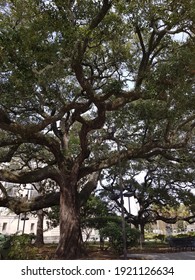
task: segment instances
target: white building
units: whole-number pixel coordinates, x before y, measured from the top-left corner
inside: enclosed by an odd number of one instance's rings
[[[28,214],[25,218],[25,215],[21,214],[20,215],[16,215],[12,213],[7,213],[7,211],[4,211],[0,213],[0,233],[7,235],[11,235],[16,233],[20,234],[24,233],[31,234],[29,233],[36,235],[37,225],[37,218],[32,215]],[[47,221],[45,218],[44,223],[44,228],[43,226],[44,232],[44,242],[47,243],[57,243],[59,239],[59,227],[51,229],[48,230],[47,225]]]
[[[4,210],[0,212],[0,233],[7,235],[11,235],[16,233],[21,234],[21,233],[32,234],[36,235],[37,225],[37,219],[35,216],[28,214],[27,213],[26,218],[24,214],[17,215],[12,213],[10,213],[6,210]],[[51,229],[48,229],[47,222],[49,221],[46,219],[44,219],[44,224],[43,228],[44,232],[44,242],[47,243],[57,243],[59,240],[59,226]],[[97,230],[91,229],[93,230],[84,231],[83,234],[83,238],[84,242],[87,238],[90,242],[91,241],[99,240],[99,233]]]
[[[36,216],[30,213],[17,215],[15,213],[11,213],[8,209],[0,208],[0,233],[4,234],[9,235],[17,233],[19,234],[23,233],[32,234],[36,235],[37,227],[37,220]],[[21,196],[26,199],[30,199],[38,195],[37,191],[30,186],[26,186],[26,185],[18,187],[14,187],[12,183],[6,183],[4,184],[10,196]],[[44,218],[43,226],[44,236],[44,243],[57,243],[59,239],[59,226],[55,228],[48,228],[48,222],[50,221]],[[89,240],[93,241],[95,240],[99,240],[99,232],[93,229],[94,230],[85,230],[83,233],[83,240]]]

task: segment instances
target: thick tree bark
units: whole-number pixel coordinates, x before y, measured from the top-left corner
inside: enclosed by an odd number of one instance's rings
[[[144,223],[140,223],[140,243],[143,244],[145,240],[145,235],[144,231],[145,225]]]
[[[37,211],[37,229],[35,243],[36,246],[42,246],[44,243],[43,229],[44,213],[42,209],[41,209]]]
[[[80,225],[79,208],[77,195],[76,188],[69,188],[72,186],[69,186],[68,189],[65,187],[61,188],[60,203],[60,237],[58,245],[56,251],[55,255],[55,259],[77,259],[80,257],[82,250],[82,237]]]

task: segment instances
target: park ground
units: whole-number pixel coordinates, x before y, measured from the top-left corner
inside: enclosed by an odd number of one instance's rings
[[[186,260],[191,259],[195,260],[195,251],[174,251],[169,248],[167,244],[154,243],[152,244],[143,244],[143,248],[137,247],[129,248],[128,250],[127,259],[138,260],[150,260],[154,259],[159,260],[170,260],[168,259],[177,260]],[[98,245],[92,244],[86,247],[86,254],[80,259],[87,260],[114,260],[123,259],[122,255],[117,253],[110,248],[100,249]],[[46,259],[52,259],[55,252],[56,247],[53,243],[53,245],[44,245],[39,248],[40,259],[44,255]]]

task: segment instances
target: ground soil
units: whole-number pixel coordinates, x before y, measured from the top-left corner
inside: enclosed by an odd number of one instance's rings
[[[119,259],[120,257],[118,254],[111,250],[102,250],[99,248],[85,248],[84,255],[79,259],[88,260],[106,260]],[[55,252],[56,247],[55,246],[51,246],[45,245],[41,247],[39,247],[39,251],[38,256],[40,256],[40,260],[43,256],[44,259],[53,259]]]
[[[108,248],[109,249],[100,249],[99,246],[93,246],[95,247],[91,247],[85,248],[85,252],[84,256],[79,259],[88,260],[110,260],[121,259],[121,256],[112,250]],[[165,253],[170,251],[169,247],[164,246],[163,247],[147,248],[141,248],[137,247],[135,248],[131,248],[127,251],[131,254],[146,253]],[[44,259],[52,259],[54,256],[55,251],[56,247],[55,245],[45,245],[39,248],[39,257],[44,256]]]

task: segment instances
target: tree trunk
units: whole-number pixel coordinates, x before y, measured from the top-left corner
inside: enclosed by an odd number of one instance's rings
[[[42,209],[41,209],[37,211],[37,219],[38,217],[37,224],[37,229],[36,236],[35,245],[38,246],[42,246],[44,243],[43,230],[43,226],[44,214]]]
[[[60,237],[58,245],[56,250],[55,257],[57,259],[78,259],[81,254],[82,236],[81,232],[80,223],[79,210],[77,198],[76,187],[71,187],[69,182],[69,188],[61,187],[60,202]]]
[[[145,236],[144,232],[145,224],[144,223],[140,223],[140,245],[141,249],[145,240]]]

